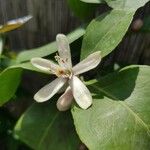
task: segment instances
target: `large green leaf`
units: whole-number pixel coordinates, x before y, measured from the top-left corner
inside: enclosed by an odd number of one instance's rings
[[[14,93],[15,93],[18,86],[20,82],[21,77],[22,69],[16,68],[12,69],[7,69],[0,73],[0,106],[1,106],[5,103],[11,98],[13,97]]]
[[[72,112],[76,129],[82,141],[88,146],[90,150],[101,150],[99,149],[108,150],[149,150],[150,146],[150,77],[150,66],[131,66],[127,67],[116,73],[111,74],[105,77],[93,82],[89,87],[93,95],[93,103],[92,107],[87,110],[83,110],[74,105]]]
[[[43,72],[39,70],[32,66],[30,62],[26,62],[28,63],[24,63],[12,66],[7,68],[3,71],[0,74],[0,106],[1,106],[5,103],[9,101],[14,95],[17,89],[17,88],[19,85],[22,73],[23,68],[24,69],[32,71],[41,72]]]
[[[33,66],[30,62],[26,62],[24,63],[23,63],[11,66],[6,69],[8,70],[9,69],[10,70],[18,68],[19,69],[23,69],[33,71],[39,72],[47,74],[47,72],[42,71]]]
[[[57,49],[56,42],[53,42],[51,43],[41,47],[30,50],[24,51],[19,54],[16,61],[18,63],[26,61],[29,61],[31,58],[36,57],[44,57],[49,55],[57,51]],[[67,36],[70,43],[74,42],[76,40],[82,36],[84,35],[85,31],[85,29],[81,27],[77,29],[72,32]]]
[[[96,51],[101,51],[103,57],[110,53],[121,41],[127,30],[132,20],[134,13],[131,12],[131,13],[120,10],[113,10],[109,12],[101,15],[101,16],[95,19],[91,22],[87,28],[86,33],[84,37],[82,48],[81,57],[82,59],[86,57],[90,54]]]
[[[115,9],[121,10],[134,11],[140,7],[141,7],[150,0],[79,0],[87,3],[101,3],[105,2],[111,7]]]
[[[109,6],[115,9],[121,10],[132,11],[132,12],[135,11],[140,7],[144,6],[149,0],[105,0]]]
[[[87,28],[86,33],[84,37],[82,48],[81,57],[81,59],[85,58],[88,55],[96,51],[102,51],[102,55],[103,57],[110,53],[111,51],[115,49],[115,48],[121,41],[127,31],[128,28],[132,20],[133,16],[135,12],[138,8],[143,6],[147,2],[150,0],[105,0],[109,6],[113,8],[115,10],[113,10],[108,13],[103,14],[97,18],[92,21]]]
[[[76,150],[79,145],[79,140],[75,132],[71,116],[69,112],[65,113],[59,112],[56,108],[54,103],[43,103],[41,104],[34,104],[22,115],[17,124],[15,128],[15,132],[17,136],[18,135],[19,139],[26,143],[28,145],[32,148],[38,150]]]

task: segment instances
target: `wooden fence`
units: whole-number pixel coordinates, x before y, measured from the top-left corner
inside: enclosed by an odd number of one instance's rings
[[[16,18],[30,14],[34,17],[27,25],[21,29],[12,32],[8,34],[11,45],[12,48],[17,50],[31,48],[40,46],[54,40],[57,33],[68,33],[79,25],[81,24],[80,20],[74,16],[72,12],[68,8],[66,0],[0,0],[0,23],[3,23],[11,19]],[[121,43],[112,54],[107,57],[105,64],[109,64],[115,61],[116,62],[140,64],[150,64],[150,33],[143,34],[141,33],[137,33],[130,36],[126,36]],[[139,18],[143,19],[146,16],[150,14],[150,2],[145,7],[138,10],[134,18]]]

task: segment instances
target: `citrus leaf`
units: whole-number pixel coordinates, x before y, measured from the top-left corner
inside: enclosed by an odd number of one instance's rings
[[[46,72],[41,71],[33,66],[32,65],[30,62],[26,62],[28,63],[24,63],[12,66],[7,68],[0,73],[0,106],[1,106],[10,100],[14,95],[17,89],[17,88],[19,85],[21,78],[23,68],[24,69],[28,70],[33,71],[39,72],[46,73]]]
[[[18,68],[13,68],[15,69],[7,69],[0,73],[0,106],[1,106],[13,97],[16,91],[21,79],[22,69]]]
[[[82,59],[88,56],[88,55],[97,51],[101,51],[102,53],[102,57],[106,56],[107,55],[120,43],[126,32],[132,20],[134,13],[130,12],[130,13],[120,10],[113,10],[109,12],[104,14],[103,14],[97,18],[92,21],[87,28],[86,31],[83,41],[81,55],[81,59]]]
[[[99,4],[97,3],[102,3],[106,2],[108,5],[114,9],[119,10],[134,11],[135,11],[140,7],[144,6],[148,1],[149,3],[149,0],[131,0],[133,1],[129,0],[80,0],[80,1],[88,3],[95,3]]]
[[[133,12],[137,10],[139,8],[145,5],[149,0],[131,0],[133,1],[129,0],[105,0],[108,5],[114,9],[123,10],[128,11],[132,11]]]
[[[110,74],[105,77],[101,78],[97,81],[93,81],[89,86],[90,90],[93,94],[93,105],[87,110],[83,110],[74,105],[72,112],[76,129],[82,141],[87,145],[90,150],[96,150],[100,149],[109,150],[141,150],[149,150],[150,144],[150,98],[150,91],[149,93],[150,85],[150,66],[130,66],[123,69],[118,72]]]
[[[37,57],[44,57],[49,55],[57,51],[57,49],[56,42],[53,42],[51,43],[38,48],[36,48],[29,50],[21,52],[18,56],[16,60],[17,63],[28,61],[32,58]],[[67,36],[70,43],[74,42],[76,40],[82,36],[84,35],[85,31],[85,29],[81,27],[79,28],[78,28],[69,34],[67,35],[69,36]]]
[[[75,132],[73,125],[72,119],[70,113],[68,112],[63,113],[56,110],[56,107],[53,107],[55,103],[44,103],[40,104],[33,104],[21,117],[15,127],[15,133],[21,141],[25,142],[27,145],[34,149],[39,150],[56,150],[54,149],[61,150],[76,150],[79,144],[79,140]]]
[[[8,68],[6,69],[11,69],[18,68],[27,70],[39,72],[47,74],[47,72],[42,71],[39,69],[35,67],[30,63],[32,62],[27,62],[23,63],[11,66]]]

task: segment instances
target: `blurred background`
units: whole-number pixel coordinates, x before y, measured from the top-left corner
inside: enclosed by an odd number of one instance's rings
[[[91,5],[86,4],[82,3],[81,7],[89,7],[88,12],[83,10],[85,14],[81,15],[81,12],[75,13],[71,9],[70,5],[68,5],[70,0],[41,0],[43,1],[37,0],[0,0],[0,24],[3,24],[9,20],[24,16],[29,14],[33,15],[33,19],[22,28],[8,33],[9,44],[13,50],[19,51],[23,49],[29,49],[35,47],[41,46],[54,40],[57,33],[64,33],[64,34],[68,33],[80,25],[84,23],[88,20],[99,14],[109,10],[110,8],[104,4],[91,7]],[[122,42],[111,55],[111,60],[108,61],[114,61],[123,62],[131,64],[131,63],[138,64],[136,63],[145,64],[150,64],[150,51],[149,53],[150,42],[149,33],[144,30],[150,30],[150,3],[147,3],[144,7],[139,9],[135,15],[134,20],[129,31],[135,31],[131,35],[127,35]],[[143,22],[147,28],[139,32],[137,31],[143,26]],[[79,6],[76,6],[77,10]],[[76,3],[73,4],[76,5]],[[76,0],[71,0],[74,1]]]
[[[0,0],[0,23],[2,24],[12,19],[17,18],[28,15],[29,14],[33,16],[33,18],[26,26],[21,29],[9,33],[9,39],[11,44],[11,48],[20,50],[20,49],[36,47],[40,46],[54,40],[57,33],[67,33],[74,29],[78,26],[80,25],[80,20],[74,16],[72,12],[70,11],[66,0],[41,0],[43,1],[37,0],[25,0],[19,1],[21,0]]]
[[[66,34],[70,32],[81,25],[88,23],[92,18],[97,16],[102,13],[111,9],[106,4],[98,5],[92,5],[81,3],[81,7],[85,8],[86,7],[88,11],[84,12],[85,13],[78,12],[74,9],[72,9],[72,5],[69,0],[4,0],[0,0],[0,24],[5,24],[9,20],[25,16],[30,14],[34,17],[24,26],[14,31],[7,33],[6,38],[6,47],[11,49],[15,52],[19,52],[23,50],[29,49],[41,46],[55,40],[55,38],[58,33],[62,33]],[[138,10],[135,15],[132,23],[126,35],[122,41],[113,52],[104,59],[99,69],[108,67],[108,68],[116,63],[122,66],[130,64],[141,64],[150,65],[150,2],[143,7]],[[5,108],[0,108],[0,150],[7,150],[29,149],[25,145],[18,141],[13,138],[10,138],[11,131],[15,122],[15,121],[31,102],[26,100],[23,96],[25,93],[30,96],[42,86],[47,83],[48,77],[40,74],[35,77],[35,73],[31,73],[25,72],[24,77],[23,75],[22,83],[16,95],[22,100],[20,101],[13,101],[8,104],[3,107]],[[85,146],[79,146],[79,148],[85,149]],[[80,49],[81,43],[82,42],[78,42],[79,46]],[[76,8],[77,10],[79,6],[77,4]],[[76,5],[76,3],[73,4]]]

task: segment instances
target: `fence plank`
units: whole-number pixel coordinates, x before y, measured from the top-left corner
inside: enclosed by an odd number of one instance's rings
[[[8,36],[11,44],[11,48],[20,50],[20,49],[37,47],[47,43],[55,39],[56,33],[67,33],[76,27],[81,24],[80,20],[75,17],[72,12],[68,8],[66,0],[28,0],[0,0],[0,23],[3,23],[10,19],[20,17],[29,14],[33,15],[34,18],[26,25],[21,29],[19,29],[8,34]],[[105,65],[115,62],[127,63],[132,64],[130,63],[150,64],[150,34],[142,34],[134,34],[130,36],[126,36],[119,46],[116,49],[107,59],[105,62]],[[145,7],[141,9],[136,13],[135,18],[141,18],[141,19],[150,14],[150,2]]]

